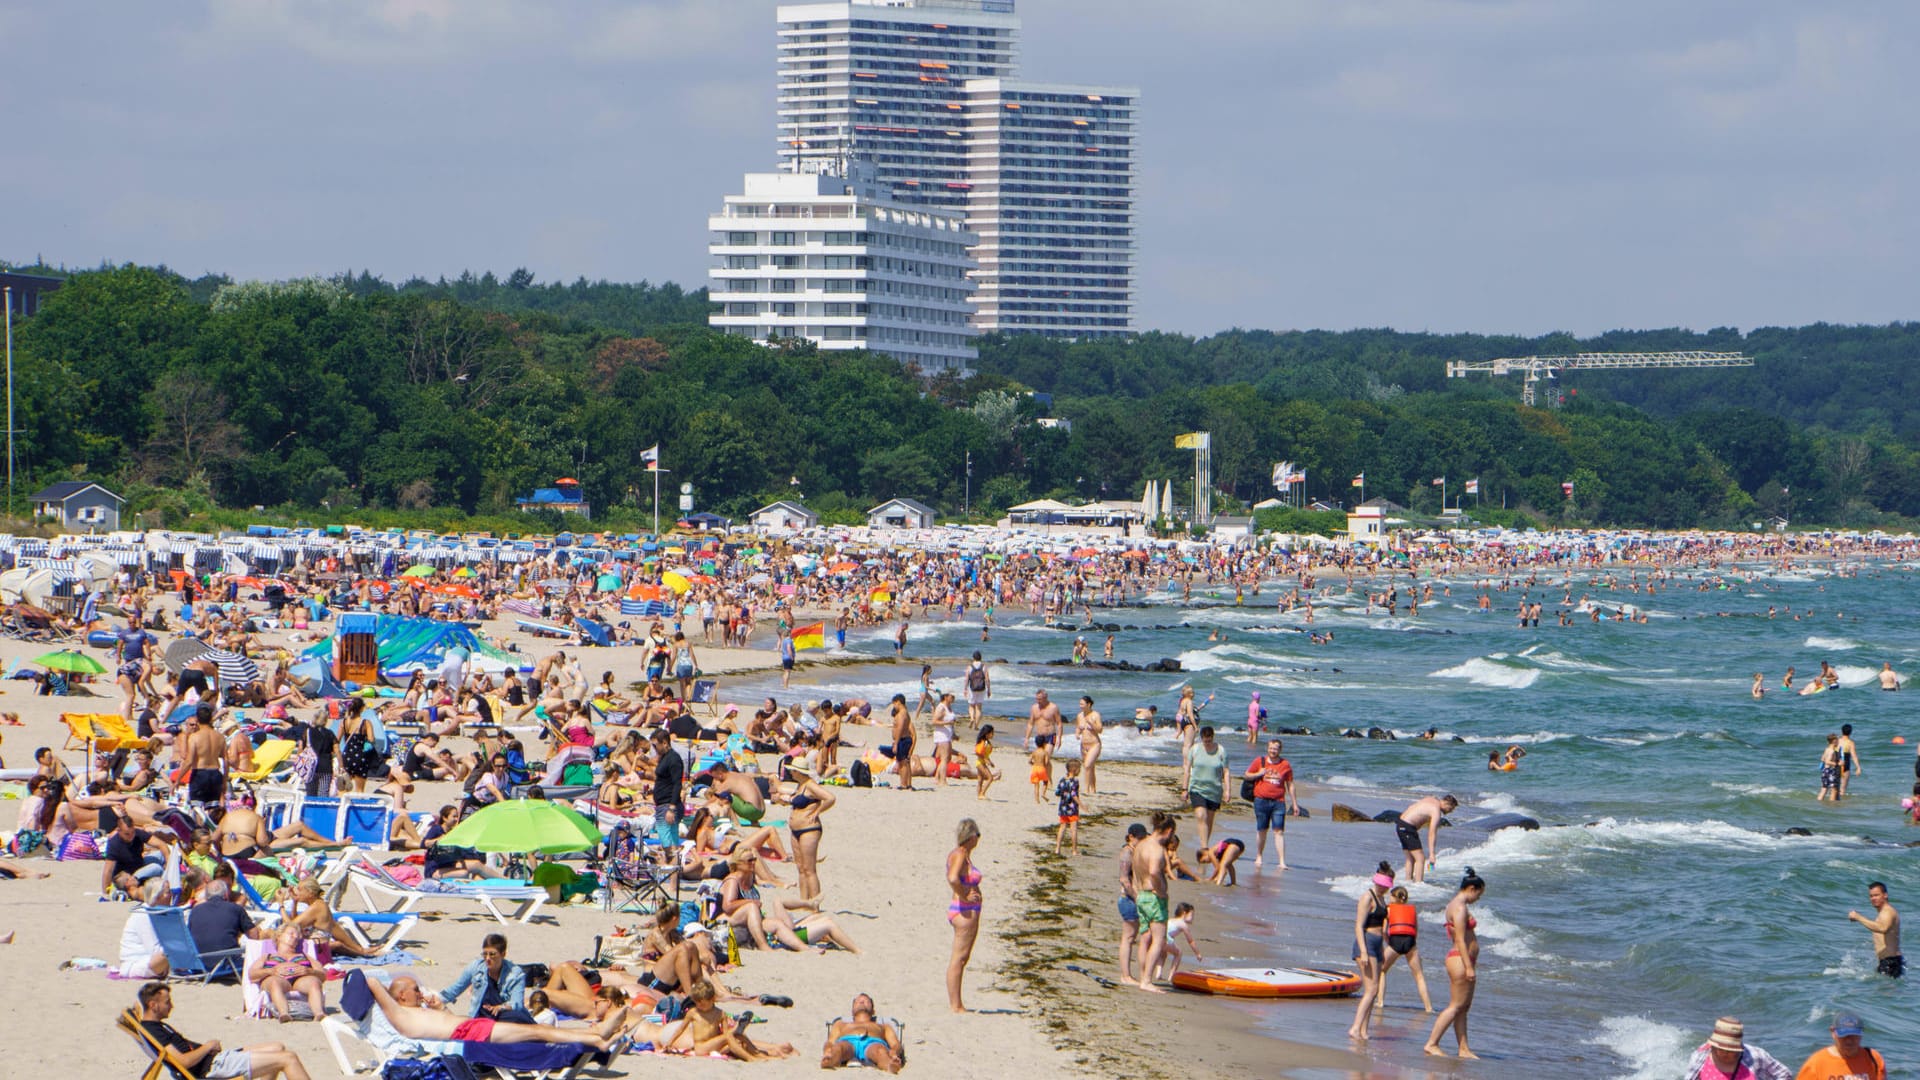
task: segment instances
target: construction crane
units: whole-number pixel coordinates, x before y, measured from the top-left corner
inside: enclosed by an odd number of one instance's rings
[[[1524,376],[1522,402],[1528,406],[1536,405],[1538,383],[1543,379],[1556,379],[1558,372],[1613,369],[1659,369],[1752,367],[1754,359],[1740,353],[1697,351],[1667,352],[1582,353],[1564,356],[1505,358],[1482,361],[1448,361],[1447,378],[1460,378],[1475,374],[1498,376],[1519,372]]]

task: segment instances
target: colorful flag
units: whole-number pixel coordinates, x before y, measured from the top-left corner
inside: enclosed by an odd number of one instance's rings
[[[1571,500],[1575,485],[1571,482],[1562,482],[1563,496]]]
[[[811,624],[795,627],[792,633],[792,640],[795,650],[808,649],[825,649],[825,625],[823,621]]]
[[[1470,494],[1479,494],[1479,480],[1476,478],[1466,482],[1465,489],[1465,493]]]
[[[1273,487],[1282,488],[1293,482],[1291,478],[1294,471],[1292,463],[1283,461],[1275,464],[1273,468],[1272,477]]]
[[[1287,478],[1288,484],[1304,484],[1306,481],[1306,470],[1294,470]]]
[[[1432,481],[1431,486],[1444,486],[1446,482],[1446,477],[1438,477]]]
[[[641,453],[641,461],[649,470],[658,468],[660,453],[660,446],[657,444]]]
[[[1196,432],[1177,435],[1174,441],[1175,448],[1197,450],[1210,449],[1210,432]]]
[[[1365,481],[1364,472],[1353,478],[1350,484],[1351,487],[1359,488],[1363,486]]]

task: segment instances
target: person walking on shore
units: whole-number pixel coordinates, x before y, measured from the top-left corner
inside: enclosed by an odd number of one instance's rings
[[[977,824],[971,817],[959,821],[956,831],[956,848],[947,856],[946,877],[953,896],[948,909],[948,920],[954,932],[953,944],[946,979],[951,1011],[957,1013],[967,1012],[962,997],[962,981],[978,932],[982,910],[981,873],[973,864],[971,857],[982,835]]]
[[[1214,729],[1208,726],[1201,729],[1201,741],[1189,751],[1187,795],[1196,818],[1199,846],[1202,850],[1210,848],[1214,818],[1229,798],[1225,780],[1228,764],[1224,746],[1216,741]]]
[[[1076,717],[1076,733],[1081,753],[1081,771],[1084,794],[1091,796],[1097,794],[1097,764],[1102,751],[1103,716],[1094,708],[1094,700],[1089,696],[1083,695],[1080,700],[1080,709]]]
[[[1438,1017],[1424,1049],[1425,1054],[1445,1057],[1438,1042],[1450,1026],[1454,1030],[1458,1057],[1465,1059],[1478,1058],[1468,1047],[1468,1017],[1477,988],[1477,967],[1479,948],[1475,921],[1468,909],[1484,896],[1485,882],[1468,866],[1457,891],[1446,907],[1444,927],[1453,944],[1444,961],[1450,980],[1450,1002]]]
[[[1357,964],[1362,981],[1362,991],[1348,1035],[1351,1039],[1363,1041],[1369,1038],[1369,1027],[1374,1003],[1381,990],[1385,956],[1385,926],[1389,906],[1387,894],[1394,884],[1394,871],[1389,861],[1381,860],[1357,903],[1353,926],[1352,958]]]
[[[1793,1080],[1794,1074],[1784,1065],[1760,1047],[1744,1043],[1743,1023],[1734,1017],[1721,1017],[1716,1022],[1708,1040],[1692,1052],[1683,1080]]]
[[[1139,988],[1148,992],[1165,993],[1153,983],[1153,976],[1164,955],[1169,914],[1167,838],[1174,832],[1174,817],[1163,811],[1154,813],[1150,838],[1133,844],[1132,882],[1139,919]]]
[[[1135,846],[1149,835],[1146,826],[1136,822],[1128,827],[1123,846],[1117,860],[1117,877],[1120,891],[1118,910],[1123,923],[1119,948],[1119,966],[1122,983],[1134,983],[1133,967],[1134,953],[1138,939],[1139,917],[1133,873]]]
[[[1292,766],[1282,755],[1282,739],[1271,739],[1267,741],[1265,754],[1251,762],[1243,777],[1254,779],[1253,802],[1256,828],[1255,867],[1263,867],[1268,837],[1272,832],[1277,868],[1288,869],[1285,854],[1285,830],[1287,813],[1299,813]]]
[[[1437,842],[1437,831],[1443,816],[1457,809],[1458,803],[1454,796],[1448,794],[1438,797],[1428,796],[1414,802],[1396,818],[1395,826],[1398,839],[1406,855],[1405,874],[1410,881],[1417,883],[1423,882],[1427,866],[1432,863]]]
[[[1904,961],[1901,951],[1899,914],[1889,901],[1887,885],[1876,880],[1868,886],[1869,901],[1876,913],[1871,919],[1855,911],[1849,911],[1847,918],[1867,928],[1871,932],[1877,963],[1877,973],[1899,979],[1904,973]]]
[[[1034,705],[1030,708],[1028,725],[1023,737],[1023,745],[1046,751],[1045,763],[1046,771],[1045,782],[1051,784],[1051,760],[1054,747],[1060,736],[1062,720],[1059,708],[1051,702],[1045,690],[1036,690]]]
[[[1380,987],[1376,999],[1376,1008],[1384,1011],[1384,979],[1396,959],[1404,957],[1414,978],[1424,1010],[1428,1013],[1434,1012],[1425,978],[1417,943],[1418,921],[1417,912],[1405,887],[1397,886],[1390,891],[1385,926],[1385,940],[1386,950],[1380,973]]]
[[[1832,1044],[1816,1051],[1804,1062],[1797,1075],[1802,1080],[1886,1080],[1886,1062],[1880,1052],[1863,1046],[1864,1027],[1860,1019],[1851,1013],[1836,1014],[1830,1029]]]
[[[991,694],[991,678],[980,651],[975,650],[964,678],[970,721],[977,730],[984,720],[984,707]]]

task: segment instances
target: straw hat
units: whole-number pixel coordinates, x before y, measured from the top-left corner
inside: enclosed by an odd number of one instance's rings
[[[1721,1017],[1716,1022],[1712,1034],[1708,1040],[1709,1046],[1719,1049],[1737,1053],[1744,1051],[1743,1026],[1742,1021],[1729,1017]]]

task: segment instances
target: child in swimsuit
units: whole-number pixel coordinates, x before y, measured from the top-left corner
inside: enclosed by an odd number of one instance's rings
[[[992,766],[993,742],[994,729],[992,725],[984,725],[979,732],[979,738],[974,749],[978,774],[977,799],[985,800],[987,791],[1000,775]]]

